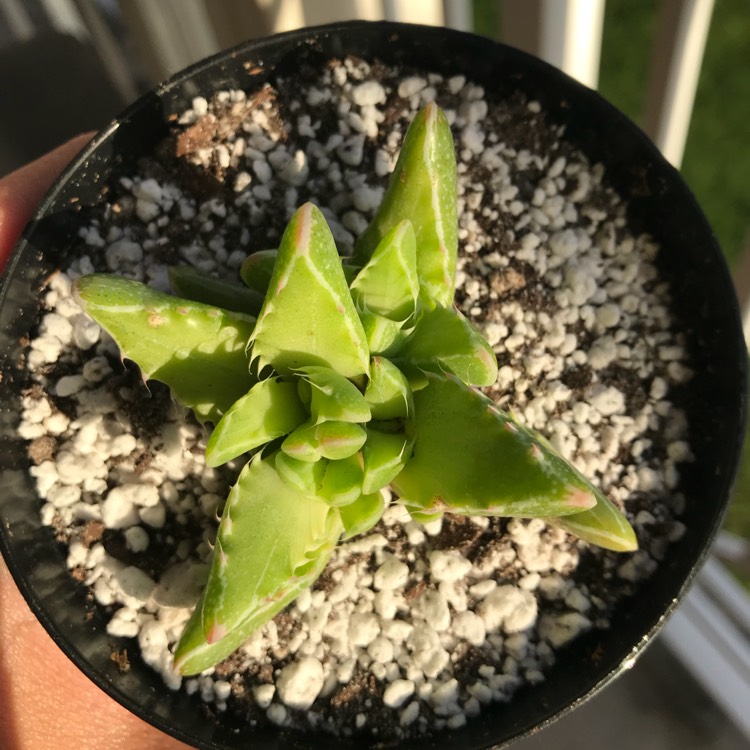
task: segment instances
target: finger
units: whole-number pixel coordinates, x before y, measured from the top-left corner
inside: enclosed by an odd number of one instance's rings
[[[187,750],[187,746],[148,725],[112,700],[71,663],[36,619],[15,585],[4,562],[0,556],[0,694],[0,747],[16,750],[39,750],[47,747],[62,750],[131,750]]]
[[[177,750],[187,747],[149,726],[108,697],[76,668],[55,644],[32,613],[14,583],[4,562],[0,557],[0,722],[0,747],[18,749],[55,747],[62,750],[93,750],[106,747],[112,750],[136,747],[146,750]],[[93,136],[89,133],[77,137],[34,162],[0,179],[0,271],[4,265],[21,232],[41,200],[63,168]]]
[[[21,232],[45,194],[64,167],[82,148],[92,137],[94,133],[85,133],[76,137],[35,161],[0,179],[0,272],[3,268]]]

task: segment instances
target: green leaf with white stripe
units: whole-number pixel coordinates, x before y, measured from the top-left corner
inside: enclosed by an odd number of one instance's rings
[[[425,303],[449,306],[453,301],[458,240],[457,207],[457,181],[454,145],[450,127],[443,112],[432,102],[421,110],[410,125],[404,140],[399,157],[382,202],[369,226],[355,244],[354,261],[364,266],[373,255],[380,241],[403,220],[410,220],[416,237],[417,263],[422,299]]]
[[[247,287],[265,297],[270,284],[271,279],[278,254],[278,249],[269,249],[254,252],[247,256],[240,268],[240,278]]]
[[[350,285],[352,296],[359,310],[367,310],[389,318],[396,322],[406,322],[416,315],[419,292],[419,280],[416,263],[416,240],[411,221],[404,219],[388,232],[379,243],[370,259]]]
[[[245,348],[256,321],[252,316],[176,297],[155,290],[139,282],[109,274],[96,274],[82,277],[75,282],[74,295],[82,308],[114,338],[124,358],[132,359],[140,368],[145,380],[153,378],[167,384],[178,401],[192,410],[200,421],[218,421],[234,402],[244,394],[255,381],[248,372]]]
[[[264,459],[258,454],[244,469],[228,497],[219,527],[207,585],[176,647],[174,664],[181,675],[197,674],[227,657],[256,630],[280,611],[319,576],[344,529],[339,512],[319,498],[299,492],[281,479],[274,467],[274,456]]]
[[[240,278],[247,287],[258,292],[264,297],[269,287],[278,253],[277,249],[255,251],[244,260],[240,269]],[[360,266],[352,266],[344,261],[343,269],[347,284],[351,282],[360,270]]]
[[[366,374],[369,364],[369,355],[365,334],[355,310],[332,234],[320,210],[308,202],[295,213],[283,235],[268,292],[250,341],[252,366],[261,372],[270,366],[279,374],[289,375],[302,366],[319,365],[332,368],[348,379],[360,378]]]
[[[387,353],[398,348],[415,323],[418,314],[420,289],[416,265],[416,242],[412,225],[408,220],[404,220],[386,234],[377,247],[373,255],[350,285],[351,292],[366,334],[370,353]]]
[[[272,440],[287,435],[307,420],[307,413],[297,394],[297,385],[292,382],[286,382],[278,378],[269,378],[254,385],[247,394],[236,401],[217,424],[207,443],[206,450],[206,462],[210,467],[218,466],[246,452],[260,447]]]
[[[415,438],[412,455],[393,483],[407,508],[425,512],[447,511],[464,514],[527,517],[548,517],[575,514],[592,508],[597,502],[595,490],[583,476],[551,450],[547,443],[519,425],[488,399],[453,376],[426,372],[428,386],[414,393],[415,423]]]

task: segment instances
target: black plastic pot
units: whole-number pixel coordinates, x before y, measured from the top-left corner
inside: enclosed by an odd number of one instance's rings
[[[194,96],[229,88],[257,89],[282,71],[288,76],[304,48],[319,61],[351,54],[453,75],[461,72],[497,97],[519,90],[540,102],[552,121],[565,124],[565,138],[594,161],[605,164],[607,177],[629,203],[631,225],[651,233],[662,246],[661,270],[673,283],[675,302],[698,367],[690,386],[688,410],[692,447],[698,460],[683,471],[682,488],[687,500],[683,521],[687,530],[634,600],[624,601],[613,616],[610,630],[591,632],[560,652],[544,683],[517,691],[510,705],[493,705],[462,729],[408,744],[413,748],[477,748],[502,745],[542,727],[587,699],[634,662],[682,597],[706,555],[727,503],[740,451],[745,415],[746,354],[738,309],[725,261],[707,222],[682,179],[636,126],[599,96],[539,60],[483,38],[444,29],[384,23],[341,23],[252,42],[193,66],[139,100],[102,132],[63,174],[24,233],[7,268],[0,295],[0,350],[2,357],[2,387],[0,391],[0,463],[3,489],[0,495],[0,546],[19,587],[43,625],[69,657],[99,686],[134,713],[179,738],[202,748],[345,748],[364,743],[271,729],[262,730],[207,720],[197,706],[201,699],[165,689],[159,676],[133,655],[130,672],[121,674],[111,660],[112,646],[127,647],[105,633],[105,618],[95,610],[88,620],[84,589],[71,579],[65,565],[65,554],[39,519],[40,502],[29,474],[25,442],[16,436],[25,371],[17,365],[37,313],[40,282],[55,269],[93,206],[102,201],[110,177],[152,150],[167,133],[170,116],[186,110]]]

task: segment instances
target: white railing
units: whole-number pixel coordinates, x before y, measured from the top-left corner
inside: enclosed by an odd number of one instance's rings
[[[672,616],[663,630],[661,636],[672,651],[688,669],[707,692],[724,711],[740,731],[750,740],[750,598],[724,566],[714,557],[710,556],[688,595]]]

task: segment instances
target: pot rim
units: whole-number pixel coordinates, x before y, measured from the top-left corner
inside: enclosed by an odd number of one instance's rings
[[[66,190],[81,175],[84,181],[103,151],[104,161],[111,160],[116,137],[125,125],[159,105],[195,79],[236,64],[251,54],[262,60],[265,52],[283,47],[306,46],[313,40],[336,40],[347,35],[371,32],[381,37],[395,35],[442,41],[447,50],[460,40],[481,50],[494,49],[515,60],[518,68],[527,68],[533,77],[546,80],[550,89],[563,88],[570,107],[583,100],[616,130],[636,144],[646,163],[657,175],[665,191],[678,191],[677,198],[706,240],[706,254],[710,254],[716,283],[725,290],[722,301],[725,319],[734,322],[732,355],[727,359],[737,364],[731,382],[739,400],[737,418],[725,438],[727,442],[718,494],[725,500],[718,505],[690,552],[690,568],[677,568],[679,582],[670,587],[671,597],[664,606],[657,607],[640,627],[639,638],[625,638],[605,659],[596,679],[584,681],[558,705],[550,705],[540,712],[537,722],[519,727],[499,738],[479,726],[478,731],[455,730],[454,734],[478,743],[471,747],[485,747],[500,741],[499,748],[549,725],[597,693],[633,664],[681,601],[709,553],[710,545],[721,525],[743,442],[746,408],[747,354],[741,332],[739,305],[733,294],[728,266],[695,199],[677,171],[663,157],[641,129],[599,95],[534,56],[470,33],[443,28],[391,22],[349,21],[291,31],[258,40],[251,40],[192,64],[142,96],[102,129],[67,167],[43,199],[10,256],[0,287],[0,311],[6,306],[15,278],[23,273],[22,265],[33,251],[34,241],[43,221],[70,197]],[[94,667],[49,613],[47,604],[18,562],[16,549],[4,524],[0,524],[0,547],[15,581],[38,619],[62,650],[98,686],[133,713],[179,739],[206,748],[221,748],[226,738],[196,736],[151,711]],[[414,747],[445,747],[444,742],[433,745],[434,738],[412,743]],[[491,708],[483,711],[483,716],[495,713]],[[289,739],[282,730],[273,734]],[[215,89],[205,95],[221,90],[221,80]],[[248,89],[254,88],[253,79],[248,79]],[[325,736],[326,745],[332,747],[329,736]],[[647,589],[651,586],[647,580],[642,586]],[[669,567],[664,560],[659,567]]]

